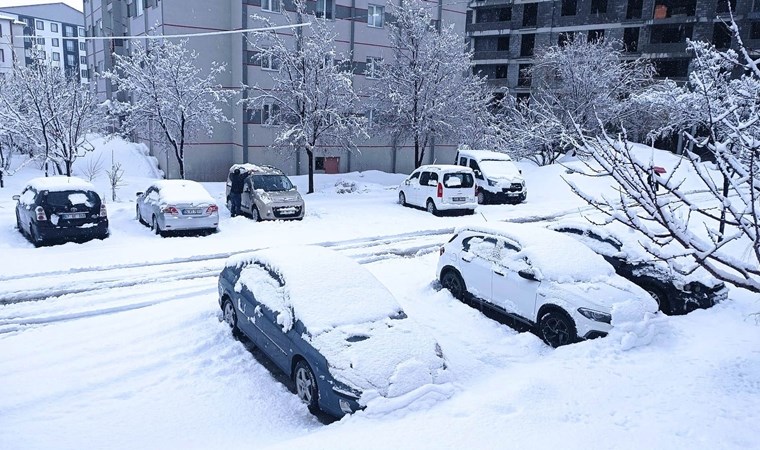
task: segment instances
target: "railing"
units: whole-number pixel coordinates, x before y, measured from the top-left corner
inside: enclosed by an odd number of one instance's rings
[[[473,57],[474,60],[480,60],[501,59],[508,59],[512,58],[510,51],[475,51]]]

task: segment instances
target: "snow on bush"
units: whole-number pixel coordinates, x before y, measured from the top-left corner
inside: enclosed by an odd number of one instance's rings
[[[340,194],[353,193],[357,192],[358,188],[358,184],[353,180],[341,179],[335,183],[335,189],[336,193]]]

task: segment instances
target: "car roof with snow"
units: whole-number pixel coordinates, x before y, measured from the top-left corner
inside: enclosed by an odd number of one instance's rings
[[[459,156],[467,156],[475,159],[479,161],[482,160],[499,160],[512,161],[511,157],[505,153],[491,150],[483,150],[463,149],[459,149],[458,152]]]
[[[202,202],[211,203],[215,203],[213,199],[206,189],[200,183],[190,180],[160,180],[153,183],[152,186],[156,187],[159,191],[161,199],[170,203],[198,203]]]
[[[372,322],[391,317],[403,316],[403,310],[385,286],[357,262],[326,248],[314,246],[286,246],[261,250],[231,257],[226,261],[226,267],[241,267],[239,281],[248,287],[260,303],[264,304],[273,311],[288,311],[291,307],[296,318],[314,335],[340,326]],[[280,286],[272,285],[272,274],[276,274]],[[267,274],[254,268],[266,267]]]
[[[242,173],[243,172],[253,173],[260,174],[271,174],[282,175],[283,173],[281,170],[275,167],[267,165],[258,165],[250,163],[243,163],[241,164],[235,164],[230,167],[229,174],[233,173],[236,169],[240,169]]]
[[[543,279],[555,281],[592,281],[611,276],[615,273],[611,265],[605,261],[603,257],[594,252],[586,246],[574,239],[557,232],[533,225],[501,222],[479,225],[470,225],[457,228],[456,233],[471,232],[490,234],[507,238],[520,245],[521,249],[518,255],[527,257],[534,268],[539,268]]]
[[[456,165],[448,164],[433,164],[429,165],[425,165],[421,166],[414,171],[432,171],[440,173],[461,172],[473,173],[472,169],[468,167]]]
[[[56,192],[74,190],[96,191],[94,185],[82,179],[76,177],[56,176],[50,177],[40,177],[30,180],[26,185],[38,191],[47,191]]]

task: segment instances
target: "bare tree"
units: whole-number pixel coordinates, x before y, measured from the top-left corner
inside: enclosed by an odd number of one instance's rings
[[[366,135],[364,128],[366,121],[363,116],[356,113],[358,98],[352,86],[351,61],[336,50],[335,39],[337,34],[328,22],[306,12],[304,1],[295,0],[295,13],[284,15],[289,24],[308,24],[285,32],[281,30],[251,33],[250,38],[258,63],[270,69],[266,82],[250,86],[250,93],[245,101],[247,108],[259,118],[260,122],[276,130],[275,147],[296,152],[306,151],[309,185],[308,193],[314,192],[314,156],[319,147],[331,146],[351,151],[355,149],[355,138]],[[272,25],[267,18],[253,16],[268,27]]]
[[[220,106],[233,96],[234,92],[222,88],[214,79],[226,70],[223,64],[212,63],[204,76],[205,70],[196,63],[197,53],[186,48],[186,40],[175,43],[168,41],[148,40],[147,45],[134,44],[130,56],[114,54],[114,70],[103,75],[113,82],[119,91],[131,96],[131,103],[114,103],[114,113],[124,116],[123,131],[128,132],[135,131],[146,137],[152,130],[153,136],[165,149],[173,154],[178,164],[180,178],[185,178],[185,149],[191,139],[201,133],[212,136],[215,123],[234,123],[225,116]]]
[[[112,201],[117,201],[117,197],[116,193],[119,188],[124,186],[123,180],[124,172],[121,163],[113,162],[112,163],[110,170],[105,170],[108,177],[112,195]]]
[[[692,264],[675,268],[687,272],[701,266],[717,278],[753,292],[760,292],[760,137],[760,76],[759,61],[752,58],[741,42],[736,24],[732,22],[731,29],[740,45],[739,53],[730,50],[723,52],[706,43],[690,42],[689,47],[695,57],[688,85],[677,92],[678,100],[701,131],[698,136],[686,131],[685,136],[696,147],[704,149],[714,158],[714,163],[703,163],[696,154],[687,151],[680,167],[666,176],[653,173],[653,162],[636,156],[624,138],[606,135],[596,138],[581,135],[578,145],[592,149],[597,174],[611,176],[618,185],[617,198],[607,198],[583,191],[573,184],[573,189],[590,204],[609,214],[609,220],[616,220],[644,233],[651,241],[647,248],[657,257],[672,261],[675,256],[663,250],[663,246],[674,241],[685,249],[680,256],[689,258]],[[685,177],[678,175],[681,169],[690,171],[701,187],[695,192],[684,189]],[[655,178],[664,190],[647,181]],[[677,124],[689,123],[685,118]]]
[[[581,34],[569,37],[563,44],[547,47],[537,51],[534,64],[520,75],[531,82],[531,100],[519,103],[513,100],[506,102],[504,110],[505,116],[504,127],[513,145],[521,148],[521,154],[540,165],[554,163],[559,156],[573,147],[566,137],[578,131],[586,135],[597,133],[599,120],[606,127],[617,127],[641,117],[641,111],[648,106],[635,103],[633,99],[646,98],[647,90],[659,88],[653,81],[654,67],[644,59],[626,60],[622,58],[622,42],[613,40],[587,40]],[[646,116],[652,121],[661,115],[653,113]]]
[[[483,78],[472,74],[471,63],[471,52],[467,52],[460,34],[455,32],[453,26],[440,24],[437,30],[427,5],[421,0],[409,0],[398,4],[390,4],[390,14],[395,18],[387,26],[392,55],[391,59],[379,61],[374,74],[377,79],[372,93],[373,105],[377,118],[378,128],[402,142],[412,142],[415,150],[414,163],[416,168],[422,164],[426,150],[436,138],[446,142],[476,144],[483,136],[497,139],[499,135],[489,108],[491,96]]]

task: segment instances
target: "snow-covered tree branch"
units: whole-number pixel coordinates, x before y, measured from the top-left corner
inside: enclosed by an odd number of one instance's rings
[[[186,40],[175,43],[169,41],[149,40],[146,46],[135,43],[129,56],[114,54],[114,70],[103,75],[111,80],[115,86],[131,98],[131,103],[113,103],[113,112],[125,118],[122,128],[124,132],[137,131],[140,135],[147,136],[152,132],[152,137],[161,143],[162,147],[173,154],[178,164],[180,178],[185,178],[185,149],[192,139],[202,133],[212,136],[215,123],[233,123],[224,113],[220,106],[233,96],[236,92],[223,89],[216,81],[216,76],[226,70],[224,65],[213,63],[207,70],[196,65],[197,53],[186,48]]]

